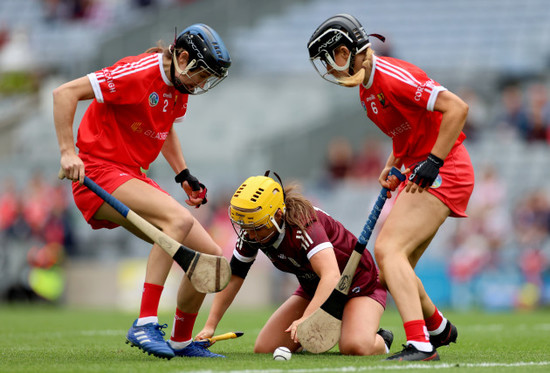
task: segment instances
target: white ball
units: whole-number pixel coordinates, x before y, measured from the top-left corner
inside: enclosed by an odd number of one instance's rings
[[[292,355],[291,351],[286,347],[278,347],[273,353],[273,359],[276,360],[280,360],[284,361],[289,360],[291,359]]]

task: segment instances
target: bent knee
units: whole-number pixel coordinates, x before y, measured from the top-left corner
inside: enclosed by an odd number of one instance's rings
[[[381,271],[383,267],[386,259],[387,259],[388,255],[387,249],[384,246],[377,243],[374,248],[374,255],[377,263]]]
[[[186,237],[191,230],[195,222],[195,220],[191,213],[185,208],[182,205],[181,208],[176,208],[172,211],[167,213],[167,220],[164,227],[162,227],[163,231],[169,235],[176,240],[180,242]]]
[[[343,355],[351,355],[362,356],[377,355],[382,353],[375,347],[374,341],[370,342],[365,340],[360,341],[351,341],[347,343],[340,343],[339,347],[340,351]]]

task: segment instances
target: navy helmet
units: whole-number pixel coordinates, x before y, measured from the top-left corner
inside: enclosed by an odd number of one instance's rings
[[[382,36],[377,34],[367,34],[359,21],[354,16],[347,14],[337,14],[324,21],[314,32],[307,44],[310,60],[319,74],[325,79],[334,83],[339,83],[327,72],[331,70],[342,71],[346,71],[353,76],[354,57],[370,46],[369,36],[374,36],[383,41],[386,39]],[[343,44],[350,51],[350,55],[345,65],[341,66],[337,65],[334,60],[335,55],[334,51]]]
[[[171,68],[172,81],[177,89],[185,93],[194,94],[204,93],[218,84],[228,75],[228,70],[231,64],[231,59],[228,51],[221,38],[216,31],[207,25],[200,23],[189,26],[176,37],[172,47],[173,57],[173,62]],[[185,70],[181,70],[177,62],[177,58],[183,50],[189,52],[189,58],[187,66]],[[189,84],[185,84],[178,79],[175,79],[175,70],[181,75],[185,75],[195,83]],[[201,80],[200,75],[203,72],[208,73],[208,78]]]

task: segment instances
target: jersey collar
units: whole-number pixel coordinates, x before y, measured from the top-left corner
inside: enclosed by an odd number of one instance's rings
[[[164,70],[163,63],[163,53],[158,53],[159,66],[162,78],[166,85],[167,84],[169,86],[174,86],[168,78]]]
[[[283,221],[281,229],[281,231],[278,236],[276,240],[273,244],[272,247],[277,249],[281,243],[286,233],[286,229],[285,222]]]
[[[370,76],[368,81],[366,85],[364,84],[363,83],[364,88],[369,89],[372,85],[376,68],[376,64],[377,58],[374,54],[373,56],[373,63]]]

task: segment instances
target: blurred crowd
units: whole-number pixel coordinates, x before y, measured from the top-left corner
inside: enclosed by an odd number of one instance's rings
[[[46,181],[40,172],[36,172],[25,186],[19,187],[13,178],[5,178],[0,193],[0,268],[0,299],[14,300],[42,298],[54,301],[58,299],[61,295],[59,287],[61,280],[63,259],[68,255],[74,254],[75,238],[68,206],[67,191],[61,183],[51,184]],[[48,278],[55,283],[56,289],[48,287],[44,288],[33,279]]]

